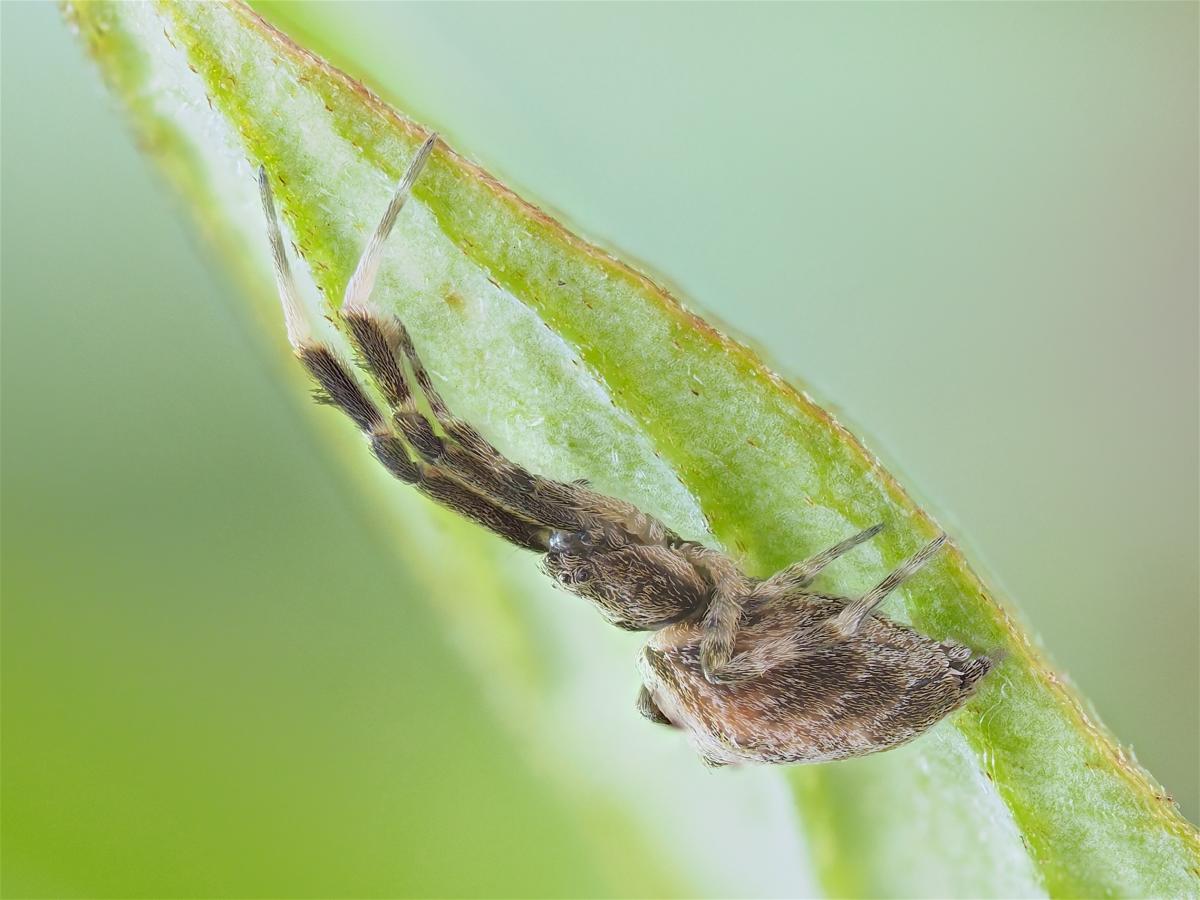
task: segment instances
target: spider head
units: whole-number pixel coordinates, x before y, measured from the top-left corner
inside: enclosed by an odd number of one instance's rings
[[[548,574],[568,590],[593,602],[608,621],[621,628],[637,631],[652,631],[702,613],[708,602],[708,588],[693,567],[675,550],[661,546],[628,545],[620,548],[595,547],[565,540],[555,542],[552,538],[550,551],[545,558],[544,565]]]

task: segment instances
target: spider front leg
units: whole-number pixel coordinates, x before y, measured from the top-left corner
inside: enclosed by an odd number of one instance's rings
[[[436,423],[451,441],[443,447],[443,461],[466,479],[478,485],[501,502],[525,514],[533,516],[562,532],[564,539],[583,538],[594,531],[616,543],[630,542],[649,545],[669,544],[680,538],[658,520],[624,501],[593,491],[583,481],[563,482],[535,474],[508,459],[467,422],[452,413],[436,388],[407,331],[401,323],[396,320],[398,349],[412,370],[415,382],[428,402]]]
[[[679,539],[661,523],[627,503],[590,490],[582,484],[561,482],[536,475],[506,458],[471,425],[453,414],[437,391],[403,324],[394,316],[374,306],[370,299],[384,244],[436,139],[431,135],[413,159],[349,281],[340,313],[364,362],[382,390],[392,410],[394,424],[425,462],[445,469],[474,490],[517,514],[567,534],[580,534],[614,543],[663,543]],[[406,361],[421,392],[425,397],[442,435],[437,434],[419,409],[404,369]]]
[[[424,392],[443,434],[439,434],[418,407],[417,399],[404,370],[405,348],[411,348],[411,340],[403,324],[391,315],[356,302],[340,313],[367,370],[375,379],[390,406],[392,423],[425,463],[446,470],[463,483],[517,514],[538,522],[553,530],[584,531],[591,525],[567,499],[569,492],[558,489],[558,483],[539,478],[495,451],[471,426],[450,416],[438,394]]]
[[[547,550],[550,531],[543,524],[518,515],[468,488],[444,470],[412,457],[409,446],[392,428],[345,363],[334,350],[316,339],[302,310],[279,228],[272,195],[265,170],[259,169],[259,182],[278,288],[283,306],[289,340],[299,361],[318,386],[318,399],[336,407],[349,417],[368,439],[374,456],[397,479],[414,485],[426,495],[456,512],[484,526],[518,546],[539,552]]]

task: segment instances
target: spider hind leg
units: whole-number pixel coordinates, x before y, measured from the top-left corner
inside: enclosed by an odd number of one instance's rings
[[[757,593],[763,595],[788,592],[802,589],[810,585],[823,570],[839,558],[865,543],[881,532],[885,527],[883,523],[879,523],[858,533],[823,551],[801,562],[789,566],[763,582]]]
[[[877,585],[859,598],[852,601],[834,618],[834,625],[841,634],[850,635],[856,633],[863,623],[894,589],[921,570],[943,546],[947,540],[946,534],[941,534],[915,554],[904,561]]]

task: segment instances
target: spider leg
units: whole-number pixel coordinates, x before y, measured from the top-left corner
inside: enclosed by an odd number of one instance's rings
[[[369,309],[357,308],[341,313],[365,367],[376,380],[391,409],[393,424],[424,462],[442,468],[476,491],[517,514],[538,522],[551,529],[573,532],[591,531],[593,526],[571,499],[576,489],[536,476],[499,454],[473,428],[457,419],[437,417],[445,436],[439,435],[420,409],[404,369],[404,346],[412,346],[406,330],[396,318]],[[431,408],[442,400],[435,394],[436,400],[427,395]]]
[[[742,606],[735,592],[718,586],[713,592],[703,623],[704,634],[700,646],[700,659],[705,678],[711,683],[720,683],[728,680],[730,663],[736,638],[737,628],[742,612]]]
[[[700,662],[705,679],[712,684],[727,684],[759,678],[775,667],[793,660],[802,652],[795,645],[794,637],[760,641],[748,649],[733,653],[747,592],[743,591],[718,590],[713,593],[709,608],[703,624],[704,632],[700,642]]]
[[[834,627],[844,635],[854,634],[868,617],[890,592],[921,569],[941,548],[947,540],[946,534],[942,534],[904,562],[889,574],[876,586],[860,597],[848,604],[833,620]]]
[[[662,712],[655,702],[648,689],[644,685],[639,688],[636,703],[637,711],[644,717],[654,723],[674,727],[674,723]]]
[[[484,526],[518,546],[540,552],[546,552],[550,531],[540,524],[517,515],[468,488],[444,470],[412,457],[408,445],[392,428],[346,364],[335,351],[315,338],[299,303],[298,294],[287,259],[265,170],[260,167],[259,182],[268,228],[276,278],[284,310],[289,339],[300,362],[318,386],[318,399],[340,409],[366,435],[375,458],[397,479],[416,486],[422,493],[463,516]]]
[[[838,558],[866,542],[882,531],[885,526],[881,523],[860,532],[824,551],[808,559],[783,569],[761,584],[756,593],[776,594],[801,589],[811,584],[819,573]]]
[[[681,549],[693,566],[704,576],[711,586],[708,606],[702,624],[702,635],[700,643],[700,661],[705,679],[711,683],[723,683],[751,677],[754,673],[745,669],[742,659],[734,657],[734,648],[745,601],[750,594],[750,586],[746,578],[731,559],[702,545],[689,543]]]
[[[689,543],[680,548],[688,560],[710,583],[709,604],[702,622],[699,657],[703,674],[707,681],[714,684],[732,683],[759,677],[776,665],[794,657],[794,649],[790,641],[776,642],[761,642],[750,650],[734,653],[738,631],[745,605],[754,592],[754,586],[731,559],[716,551],[698,544]]]
[[[431,132],[417,150],[397,186],[383,216],[372,235],[357,264],[355,271],[348,282],[343,297],[342,311],[366,308],[377,274],[384,245],[428,158],[438,140],[437,132]]]
[[[418,151],[399,184],[348,285],[340,313],[365,364],[378,383],[392,410],[395,425],[425,462],[444,468],[473,489],[517,514],[565,533],[564,538],[599,531],[616,543],[664,543],[677,537],[663,525],[631,504],[594,492],[582,484],[561,482],[538,476],[506,458],[470,424],[452,414],[434,385],[403,324],[396,317],[375,307],[370,299],[384,244],[437,138],[432,134]],[[439,436],[419,409],[403,367],[407,363],[446,440]]]

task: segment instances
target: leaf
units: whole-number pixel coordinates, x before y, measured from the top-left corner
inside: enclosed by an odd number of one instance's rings
[[[869,582],[939,530],[858,442],[807,396],[772,373],[752,352],[716,331],[644,276],[571,234],[445,146],[438,146],[389,247],[377,295],[404,317],[452,405],[513,457],[552,476],[590,478],[599,489],[633,500],[687,535],[714,542],[739,555],[749,570],[763,575],[881,520],[888,531],[841,568],[848,583]],[[853,762],[707,778],[704,801],[723,804],[727,834],[758,828],[755,845],[791,855],[797,880],[808,858],[825,892],[836,895],[1195,895],[1200,889],[1200,839],[1162,790],[1112,738],[1069,685],[1050,667],[1015,615],[996,601],[955,548],[892,601],[889,612],[930,634],[1009,654],[969,706],[908,747]],[[390,188],[426,132],[238,5],[175,3],[156,6],[94,2],[69,7],[93,55],[127,108],[144,143],[188,198],[206,229],[244,277],[268,327],[278,334],[251,180],[251,164],[265,163],[300,253],[326,303],[336,301]],[[557,659],[545,619],[567,614],[513,598],[544,590],[528,566],[501,565],[497,543],[390,486],[374,495],[394,497],[412,565],[425,568],[431,594],[515,726],[577,796],[579,783],[605,786],[582,794],[611,796],[604,822],[638,820],[642,835],[612,850],[630,855],[627,882],[635,893],[660,828],[687,831],[678,809],[651,809],[692,795],[658,770],[651,792],[629,789],[636,775],[564,734],[589,724],[555,714],[558,683],[579,669],[590,650]],[[693,891],[755,893],[753,866],[718,870],[696,835],[669,851]],[[801,820],[803,837],[779,820],[755,823],[750,795],[762,795],[786,781]],[[456,573],[433,572],[424,560],[448,549],[422,522],[432,514],[465,563]],[[604,661],[620,645],[596,623],[588,639]],[[594,834],[610,841],[613,829],[598,822]],[[719,819],[706,805],[704,826]]]

